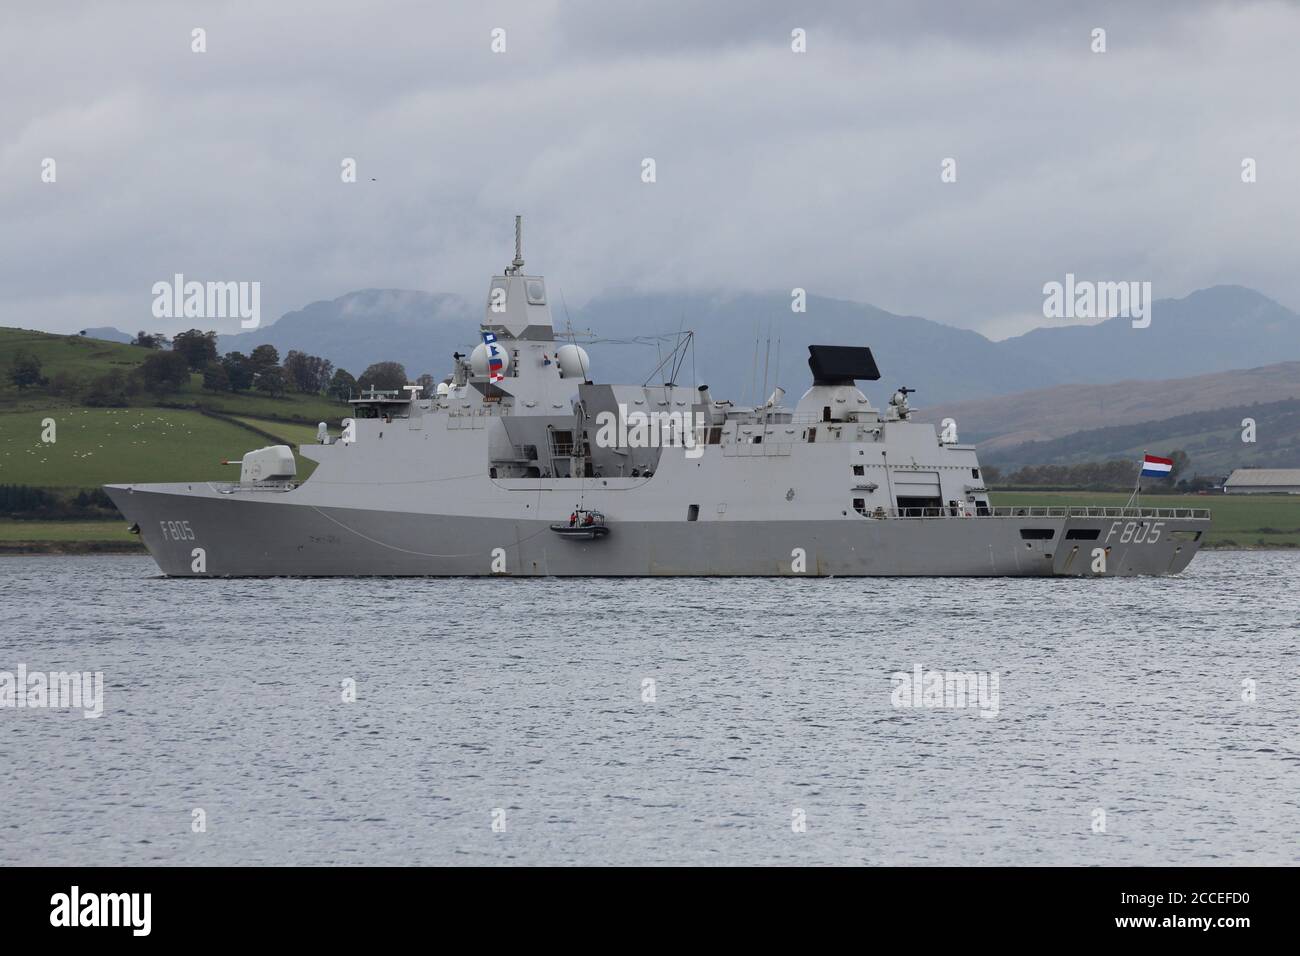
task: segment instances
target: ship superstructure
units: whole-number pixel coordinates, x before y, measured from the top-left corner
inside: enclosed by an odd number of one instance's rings
[[[182,576],[369,575],[1040,575],[1103,576],[1177,573],[1188,565],[1210,524],[1207,510],[1180,508],[992,508],[973,445],[946,442],[934,426],[912,420],[908,389],[900,388],[883,409],[875,409],[856,384],[881,378],[869,347],[809,345],[811,385],[791,409],[779,387],[762,406],[741,406],[713,396],[707,386],[596,384],[589,353],[575,341],[557,340],[545,278],[525,273],[518,220],[515,259],[490,284],[477,347],[452,357],[452,373],[427,396],[416,385],[397,393],[371,391],[355,399],[338,435],[322,424],[318,441],[298,451],[318,465],[309,480],[298,482],[292,449],[276,445],[245,454],[238,481],[105,486],[166,574]]]

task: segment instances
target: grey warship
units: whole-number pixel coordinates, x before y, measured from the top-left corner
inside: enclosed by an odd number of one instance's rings
[[[309,478],[299,482],[293,450],[282,445],[249,451],[241,461],[238,481],[106,485],[105,489],[167,576],[1055,576],[1100,577],[1175,574],[1187,568],[1211,523],[1208,510],[1186,508],[992,507],[973,445],[947,441],[935,426],[914,421],[905,387],[877,410],[855,384],[881,378],[869,347],[809,345],[810,387],[791,409],[779,387],[762,406],[741,406],[711,395],[708,386],[596,384],[587,350],[555,333],[544,277],[525,274],[517,219],[514,261],[491,281],[478,344],[470,355],[455,354],[451,375],[429,396],[417,389],[362,394],[335,435],[322,423],[316,443],[298,449],[317,466]]]

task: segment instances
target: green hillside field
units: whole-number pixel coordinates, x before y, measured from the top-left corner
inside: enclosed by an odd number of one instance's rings
[[[231,478],[232,470],[218,463],[224,458],[237,459],[244,451],[274,440],[293,445],[314,440],[317,422],[325,421],[337,432],[349,406],[321,396],[290,393],[277,397],[254,392],[213,392],[202,389],[202,376],[195,373],[181,390],[158,398],[143,391],[130,397],[126,407],[92,408],[79,404],[74,397],[54,393],[54,381],[62,377],[82,385],[115,369],[127,374],[151,354],[138,346],[0,327],[0,372],[8,372],[8,358],[21,351],[37,356],[49,385],[21,390],[0,378],[0,484],[22,484],[50,488],[90,488],[107,482],[201,480]],[[41,442],[43,420],[54,419],[57,441],[51,445]],[[298,460],[308,475],[313,463]]]
[[[146,359],[151,352],[140,347],[74,336],[62,336],[20,329],[0,328],[0,414],[11,411],[40,411],[64,406],[79,407],[75,401],[51,394],[49,387],[18,390],[7,378],[10,357],[21,351],[34,355],[42,363],[42,374],[52,381],[62,372],[79,383],[86,383],[115,369],[127,374]],[[260,418],[314,425],[323,420],[335,427],[347,413],[347,406],[320,396],[289,393],[275,398],[255,392],[216,393],[202,389],[202,375],[193,373],[187,386],[160,399],[142,391],[128,400],[131,407],[203,408],[229,415],[245,415]]]
[[[245,415],[232,415],[233,419],[244,426],[266,432],[280,440],[280,443],[295,445],[316,443],[317,426],[252,417]],[[336,436],[339,431],[339,426],[335,425],[332,430]]]
[[[14,328],[0,328],[0,353],[6,360],[3,364],[7,372],[8,357],[20,351],[32,354],[42,363],[44,375],[51,376],[60,371],[66,371],[79,380],[87,380],[116,368],[125,373],[142,363],[149,353],[142,348],[78,336],[65,336]],[[0,403],[23,394],[15,389],[6,378],[0,386]]]
[[[202,375],[192,373],[189,383],[178,391],[158,398],[143,391],[129,398],[126,407],[85,407],[71,394],[58,394],[60,382],[83,387],[114,369],[127,375],[147,358],[150,351],[136,346],[11,328],[0,328],[0,485],[22,485],[74,494],[109,483],[228,480],[237,478],[238,466],[220,464],[223,459],[238,459],[245,451],[275,442],[292,445],[314,441],[317,423],[325,420],[336,434],[349,406],[321,396],[290,393],[277,397],[255,392],[213,392],[202,389]],[[134,550],[140,547],[121,521],[0,519],[0,551]],[[18,390],[8,379],[9,359],[22,350],[39,359],[47,385]],[[315,464],[298,456],[299,478],[309,477]],[[41,441],[47,419],[54,422],[55,442]]]
[[[33,553],[41,554],[60,553],[147,553],[137,536],[130,533],[125,521],[26,521],[0,520],[0,554]]]
[[[246,427],[194,411],[153,408],[89,408],[65,407],[38,412],[0,412],[0,483],[50,488],[89,488],[107,483],[230,480],[238,477],[238,466],[221,465],[222,459],[239,459],[244,451],[266,442]],[[46,444],[41,440],[42,420],[54,421],[56,442]]]

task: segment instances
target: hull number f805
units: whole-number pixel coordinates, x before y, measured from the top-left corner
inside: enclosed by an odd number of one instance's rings
[[[163,537],[177,541],[196,540],[196,537],[190,526],[189,521],[160,521],[159,522],[162,531]]]
[[[1165,522],[1161,521],[1152,523],[1143,521],[1114,521],[1105,540],[1108,544],[1114,535],[1119,532],[1119,543],[1123,544],[1134,543],[1156,543],[1160,538],[1162,528]]]

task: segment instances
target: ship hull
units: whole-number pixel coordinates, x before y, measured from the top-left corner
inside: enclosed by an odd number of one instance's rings
[[[128,521],[138,526],[143,541],[165,575],[183,577],[336,576],[1103,576],[1165,575],[1182,572],[1199,548],[1210,521],[1204,517],[1032,515],[1001,514],[981,517],[868,518],[856,515],[834,520],[610,521],[610,534],[592,541],[567,541],[550,529],[553,520],[463,516],[289,502],[286,495],[223,495],[194,486],[107,486],[107,490]]]

